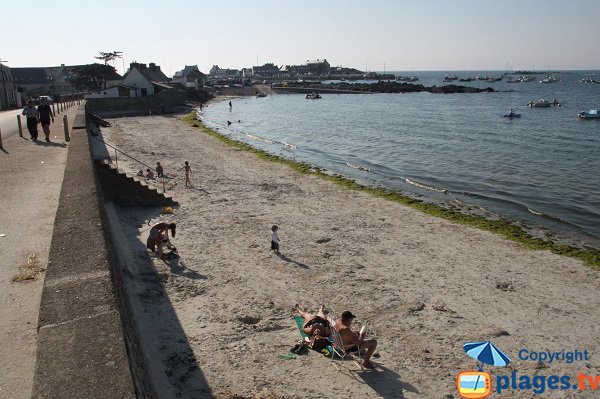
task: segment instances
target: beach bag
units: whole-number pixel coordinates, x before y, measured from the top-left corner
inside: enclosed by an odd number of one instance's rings
[[[316,335],[310,339],[309,347],[314,350],[320,352],[324,349],[329,345],[330,345],[330,341],[325,337],[324,337]]]

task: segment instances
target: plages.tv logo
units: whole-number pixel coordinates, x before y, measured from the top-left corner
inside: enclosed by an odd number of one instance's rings
[[[463,344],[463,348],[468,355],[480,362],[477,371],[462,371],[458,373],[456,380],[457,391],[462,398],[469,399],[481,399],[491,395],[492,388],[491,377],[489,373],[483,371],[483,365],[486,364],[494,366],[506,366],[512,360],[493,344],[489,341],[485,342],[472,342]]]

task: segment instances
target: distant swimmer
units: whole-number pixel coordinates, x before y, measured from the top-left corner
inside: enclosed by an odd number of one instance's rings
[[[229,127],[231,124],[231,123],[228,119],[227,124]]]
[[[241,123],[241,120],[238,120],[238,123]]]

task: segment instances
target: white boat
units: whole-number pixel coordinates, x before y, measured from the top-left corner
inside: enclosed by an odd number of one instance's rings
[[[538,83],[548,84],[549,83],[557,83],[560,81],[553,76],[547,75]]]
[[[531,101],[528,103],[528,107],[545,107],[556,106],[560,106],[560,103],[555,99],[551,102],[547,100],[543,99],[538,100],[540,101]]]
[[[305,99],[320,99],[321,97],[318,93],[314,92],[313,92],[305,95]]]
[[[600,119],[600,115],[598,112],[598,110],[590,110],[588,111],[581,111],[578,115],[579,118],[582,119]]]
[[[398,81],[410,82],[414,82],[419,80],[419,78],[415,76],[399,76],[395,79]]]
[[[530,82],[535,81],[535,77],[529,76],[521,76],[520,81],[521,82]]]

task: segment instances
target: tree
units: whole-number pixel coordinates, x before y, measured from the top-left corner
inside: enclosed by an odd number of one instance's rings
[[[103,60],[105,65],[109,64],[108,63],[108,62],[113,61],[113,67],[114,65],[114,60],[118,58],[122,58],[122,52],[120,51],[115,51],[111,52],[99,52],[99,56],[95,56],[96,59]]]
[[[73,76],[71,80],[71,84],[81,90],[97,91],[103,88],[106,88],[106,81],[109,77],[114,76],[116,72],[114,67],[106,64],[102,64],[94,63],[95,64],[82,65],[73,67],[72,72]]]

